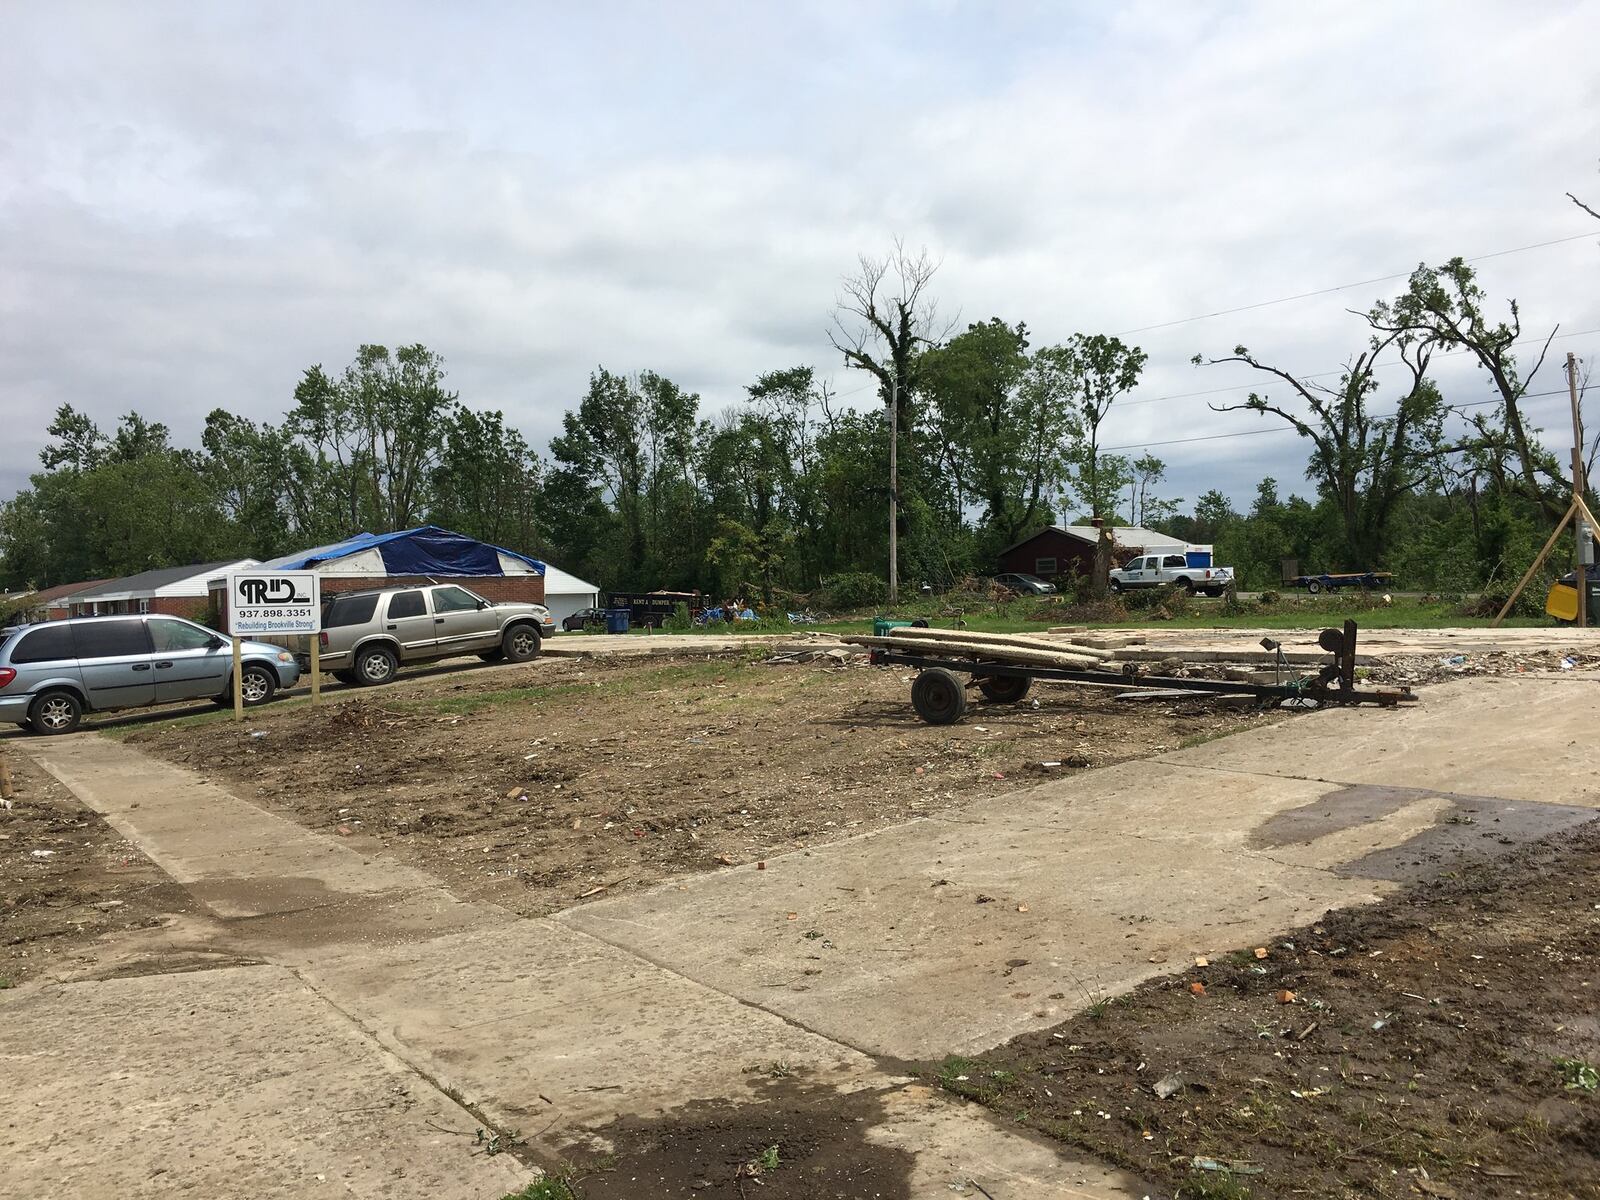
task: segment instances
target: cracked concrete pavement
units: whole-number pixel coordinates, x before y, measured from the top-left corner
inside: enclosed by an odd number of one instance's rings
[[[92,734],[21,746],[204,902],[216,919],[159,935],[255,955],[269,964],[133,979],[32,984],[0,999],[1,1045],[18,1088],[5,1138],[3,1195],[61,1190],[60,1147],[71,1142],[76,1195],[156,1195],[229,1177],[261,1194],[413,1195],[416,1178],[451,1178],[459,1195],[499,1196],[508,1160],[476,1157],[430,1126],[486,1122],[536,1132],[547,1150],[586,1140],[617,1115],[666,1111],[695,1100],[752,1096],[749,1066],[781,1058],[820,1087],[881,1090],[887,1116],[871,1137],[916,1151],[908,1196],[949,1196],[952,1182],[974,1178],[996,1197],[1140,1197],[1137,1181],[1074,1161],[910,1080],[899,1061],[980,1049],[1203,954],[1253,942],[1340,905],[1372,901],[1406,879],[1589,819],[1600,792],[1584,771],[1596,692],[1591,681],[1529,676],[1431,687],[1414,709],[1320,712],[1204,745],[952,808],[931,817],[749,866],[695,876],[533,921],[456,898],[429,876],[301,828],[184,771]],[[258,1122],[261,1137],[239,1145],[215,1133],[231,1117]],[[402,1187],[383,1172],[397,1164],[414,1173]],[[84,1029],[109,1027],[86,1051]],[[350,1109],[371,1127],[345,1128]]]

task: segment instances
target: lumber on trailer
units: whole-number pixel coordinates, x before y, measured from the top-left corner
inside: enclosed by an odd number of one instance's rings
[[[847,643],[930,657],[979,657],[998,662],[1075,669],[1104,668],[1107,664],[1102,660],[1064,649],[1056,650],[984,643],[968,643],[945,639],[921,641],[904,637],[884,638],[860,636],[840,639]]]
[[[907,627],[897,627],[889,631],[892,638],[922,641],[946,641],[997,646],[1011,646],[1044,651],[1070,653],[1089,658],[1107,660],[1113,656],[1110,651],[1028,635],[1014,634],[998,634],[973,631]]]

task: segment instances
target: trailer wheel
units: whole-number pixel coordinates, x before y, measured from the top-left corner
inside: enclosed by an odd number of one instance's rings
[[[966,696],[962,682],[953,672],[944,668],[930,668],[921,672],[912,684],[911,696],[914,709],[923,720],[930,724],[943,725],[957,722],[964,716],[966,709]]]
[[[1308,581],[1306,585],[1306,589],[1309,594],[1318,594],[1323,590],[1320,581],[1314,579]]]
[[[979,678],[978,685],[981,692],[988,700],[998,703],[1018,703],[1027,695],[1031,685],[1031,679],[1026,676],[989,676]]]

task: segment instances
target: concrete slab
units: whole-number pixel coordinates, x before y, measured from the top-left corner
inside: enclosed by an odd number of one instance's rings
[[[1237,945],[1343,905],[1372,901],[1392,885],[1335,874],[1347,856],[1404,841],[1432,823],[1432,806],[1409,807],[1380,824],[1294,857],[1248,843],[1262,817],[1317,801],[1329,787],[1239,774],[1220,777],[1203,794],[1185,793],[1183,773],[1150,764],[1127,764],[846,842],[768,860],[766,871],[740,868],[565,912],[555,918],[866,1052],[915,1059],[972,1051],[1060,1020],[1068,1013],[1201,954]],[[1161,805],[1188,805],[1183,822]]]
[[[530,1173],[510,1158],[471,1154],[475,1119],[370,1041],[283,968],[256,966],[21,990],[0,999],[0,1072],[6,1080],[5,1120],[0,1125],[0,1196],[102,1198],[202,1196],[393,1198],[416,1196],[484,1200],[523,1187]]]
[[[1138,1200],[1153,1193],[1123,1172],[1061,1156],[1060,1147],[999,1126],[994,1117],[978,1105],[955,1103],[932,1087],[914,1083],[884,1096],[885,1120],[867,1133],[868,1141],[909,1151],[916,1156],[911,1172],[910,1195],[918,1200],[991,1197],[1025,1197],[1029,1200]]]
[[[1385,784],[1506,800],[1600,807],[1600,781],[1592,769],[1600,708],[1600,679],[1550,676],[1460,680],[1428,689],[1419,704],[1387,712],[1354,709],[1334,710],[1164,755],[1158,761],[1179,766],[1356,784]]]
[[[157,760],[133,747],[107,738],[87,734],[27,742],[22,748],[222,919],[294,917],[312,910],[324,910],[312,942],[394,940],[509,920],[509,914],[490,906],[462,902],[426,873],[308,830],[289,819],[272,814],[183,768]],[[293,919],[277,931],[277,947],[287,950],[308,922]]]
[[[659,1112],[697,1099],[753,1097],[752,1070],[781,1060],[820,1083],[848,1088],[875,1086],[884,1081],[870,1058],[583,934],[546,920],[522,920],[511,925],[382,951],[326,958],[305,972],[308,981],[333,998],[378,1039],[511,1127],[531,1130],[557,1120],[562,1128],[602,1123],[617,1115]]]

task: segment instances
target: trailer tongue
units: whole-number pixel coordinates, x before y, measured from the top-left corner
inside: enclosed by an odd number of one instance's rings
[[[992,703],[1017,703],[1025,697],[1035,680],[1136,691],[1154,690],[1251,698],[1265,705],[1292,702],[1305,707],[1372,704],[1387,708],[1417,700],[1410,688],[1358,689],[1355,680],[1357,624],[1348,619],[1342,628],[1324,629],[1317,640],[1331,660],[1316,671],[1270,684],[1167,676],[1143,673],[1138,663],[1090,665],[1076,646],[1051,646],[1038,639],[1022,637],[968,640],[950,631],[895,630],[889,637],[845,637],[845,642],[870,648],[872,664],[915,667],[919,672],[912,685],[911,702],[919,717],[933,725],[959,722],[967,709],[967,689],[975,687]]]

